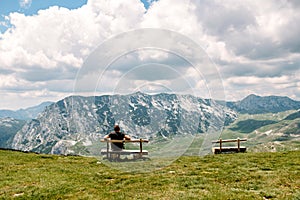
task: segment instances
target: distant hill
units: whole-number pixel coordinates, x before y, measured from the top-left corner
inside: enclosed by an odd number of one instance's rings
[[[298,110],[298,111],[289,115],[284,119],[286,120],[294,120],[298,118],[300,118],[300,110]]]
[[[0,118],[6,118],[8,117],[21,120],[26,120],[35,119],[38,115],[40,113],[45,109],[45,107],[50,105],[54,102],[52,102],[46,101],[48,102],[44,102],[36,106],[31,107],[24,109],[20,109],[15,111],[9,110],[0,110]]]
[[[245,114],[253,114],[272,113],[276,113],[285,111],[290,110],[296,110],[300,109],[300,102],[298,101],[293,100],[288,97],[276,96],[269,96],[263,97],[252,94],[240,101],[234,102],[227,102],[226,105],[230,108],[240,113]]]
[[[245,145],[249,147],[249,150],[258,151],[274,151],[295,150],[299,150],[300,146],[300,120],[299,111],[289,110],[291,111],[287,111],[276,113],[254,114],[251,115],[247,114],[240,114],[237,120],[233,123],[226,127],[222,134],[222,138],[231,138],[244,137],[249,138]]]

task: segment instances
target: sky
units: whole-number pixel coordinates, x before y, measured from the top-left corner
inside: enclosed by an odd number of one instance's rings
[[[94,95],[123,93],[127,94],[139,91],[150,93],[165,92],[189,94],[207,98],[218,97],[230,101],[240,100],[250,94],[265,96],[271,95],[286,96],[300,101],[300,1],[288,0],[167,0],[57,0],[0,0],[0,109],[18,109],[36,105],[45,101],[57,101],[69,95]]]

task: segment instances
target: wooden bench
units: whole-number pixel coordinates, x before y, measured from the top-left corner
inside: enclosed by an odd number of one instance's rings
[[[107,144],[106,149],[101,149],[101,155],[106,155],[106,158],[110,160],[114,159],[113,158],[113,155],[118,155],[116,156],[120,157],[120,155],[133,155],[134,157],[134,159],[143,158],[144,155],[148,155],[148,151],[147,150],[143,150],[143,143],[147,143],[150,141],[143,139],[120,140],[102,139],[101,142],[106,142]],[[123,149],[117,150],[112,150],[110,147],[110,143],[139,143],[139,149],[135,150],[127,150]]]
[[[234,139],[230,139],[222,140],[220,137],[220,139],[216,141],[212,141],[212,143],[219,143],[219,147],[214,147],[213,146],[212,151],[214,154],[227,153],[233,153],[246,152],[246,147],[240,145],[240,142],[244,141],[248,141],[247,140],[246,138],[240,139],[241,138]],[[223,143],[227,143],[229,142],[237,142],[237,146],[223,146]]]

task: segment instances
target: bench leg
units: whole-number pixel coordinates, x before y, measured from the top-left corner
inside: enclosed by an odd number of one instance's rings
[[[120,154],[116,153],[109,153],[109,155],[108,160],[111,161],[119,161],[120,159]]]
[[[133,158],[136,159],[140,159],[144,156],[143,155],[139,153],[140,154],[133,154]]]

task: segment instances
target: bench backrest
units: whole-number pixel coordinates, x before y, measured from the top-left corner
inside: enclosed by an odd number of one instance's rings
[[[141,154],[143,150],[142,143],[148,143],[149,141],[150,140],[142,139],[135,139],[125,140],[127,139],[119,140],[112,140],[108,138],[109,139],[101,139],[101,142],[106,142],[107,144],[107,153],[109,150],[109,143],[123,143],[123,142],[127,143],[131,142],[132,143],[138,143],[136,142],[140,143],[140,152]]]
[[[243,141],[247,141],[247,140],[246,138],[240,139],[241,138],[233,139],[229,139],[223,140],[220,138],[219,140],[213,141],[211,142],[213,143],[217,143],[221,144],[219,146],[221,152],[222,150],[222,143],[235,142],[237,142],[238,146],[238,152],[240,152],[240,142]]]
[[[105,139],[101,139],[101,142],[116,143],[124,143],[122,142],[129,143],[143,142],[148,143],[149,141],[150,140],[142,139],[137,139],[125,140],[127,139],[121,140],[117,140]]]
[[[212,141],[212,143],[223,143],[232,142],[247,141],[247,139],[245,138],[241,138],[243,139],[236,138],[238,139],[228,139],[224,140],[220,139],[215,141]]]

